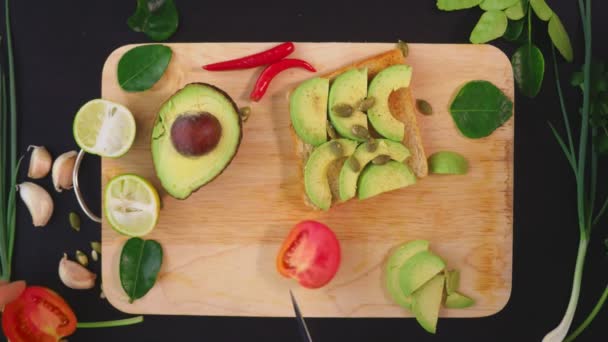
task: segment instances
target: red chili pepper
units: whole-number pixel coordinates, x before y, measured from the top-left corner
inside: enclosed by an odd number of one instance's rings
[[[291,68],[303,68],[311,72],[316,72],[316,70],[313,66],[306,62],[302,60],[298,59],[283,59],[266,67],[259,76],[257,80],[253,90],[250,95],[250,100],[257,101],[261,99],[265,93],[270,83],[274,77],[282,71]]]
[[[218,71],[242,69],[252,68],[258,66],[272,63],[282,59],[291,54],[295,49],[293,42],[286,42],[269,49],[262,52],[246,56],[239,58],[216,63],[205,65],[202,68],[209,71]]]

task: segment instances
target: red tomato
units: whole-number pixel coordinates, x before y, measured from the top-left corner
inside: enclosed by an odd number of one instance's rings
[[[314,221],[303,221],[296,225],[292,230],[283,243],[278,255],[276,262],[278,272],[285,277],[296,279],[303,287],[310,288],[320,288],[329,282],[335,275],[339,267],[341,257],[340,246],[335,234],[324,224]]]
[[[51,290],[43,287],[31,286],[26,288],[19,298],[7,305],[2,316],[2,326],[7,339],[13,342],[55,342],[59,340],[63,337],[71,335],[75,331],[77,321],[73,312],[69,306],[58,294]]]

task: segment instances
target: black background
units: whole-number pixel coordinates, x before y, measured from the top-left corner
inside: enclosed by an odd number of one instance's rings
[[[436,337],[425,333],[413,319],[307,319],[315,341],[538,341],[561,320],[569,296],[578,238],[573,177],[546,123],[551,120],[561,126],[553,75],[548,68],[542,92],[533,100],[516,95],[513,291],[508,306],[497,315],[480,319],[441,319]],[[82,103],[100,96],[100,76],[104,61],[113,49],[128,43],[149,42],[145,35],[129,31],[125,21],[135,8],[135,1],[116,0],[96,1],[13,1],[13,20],[19,108],[19,151],[24,152],[28,144],[46,145],[55,156],[76,147],[71,135],[71,120]],[[436,43],[466,43],[469,33],[481,12],[477,9],[447,13],[436,10],[434,1],[370,1],[359,4],[348,1],[299,2],[221,1],[217,2],[177,0],[181,22],[173,42],[238,41],[397,41]],[[67,289],[57,278],[57,265],[63,251],[88,250],[89,241],[100,239],[100,226],[85,219],[80,233],[73,232],[68,223],[68,212],[79,208],[72,192],[54,193],[49,176],[41,182],[54,196],[56,208],[52,222],[43,229],[33,228],[27,211],[19,204],[14,278],[49,287],[60,293],[71,305],[81,321],[107,320],[127,317],[99,298],[99,290],[79,291]],[[144,324],[120,328],[76,331],[69,341],[171,341],[175,340],[212,341],[298,341],[295,320],[287,318],[241,318],[146,316]],[[576,324],[588,312],[608,281],[608,259],[602,244],[608,233],[603,220],[591,243]],[[551,1],[551,6],[561,17],[573,40],[576,65],[581,63],[582,34],[576,1]],[[100,208],[100,161],[88,156],[81,172],[84,190],[94,208]],[[606,59],[608,52],[606,45],[608,2],[594,1],[595,54]],[[604,309],[580,341],[606,341],[608,309]],[[551,63],[544,23],[536,22],[533,32],[535,41],[545,52],[548,67]],[[579,98],[577,90],[565,87],[570,108],[576,108]],[[510,55],[515,46],[502,40],[494,43]],[[562,65],[563,77],[568,79],[574,65]],[[99,273],[99,262],[92,267]]]

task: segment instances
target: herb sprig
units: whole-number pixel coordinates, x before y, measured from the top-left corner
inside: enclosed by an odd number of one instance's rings
[[[570,329],[576,310],[579,298],[585,259],[592,231],[608,207],[608,196],[599,209],[596,205],[597,195],[598,161],[601,151],[598,144],[598,133],[605,130],[608,123],[607,114],[604,107],[608,103],[601,94],[607,92],[608,79],[599,64],[592,61],[591,0],[579,0],[579,9],[583,24],[584,42],[585,42],[583,71],[575,74],[573,78],[573,84],[582,88],[583,104],[579,114],[581,128],[577,146],[575,146],[569,117],[566,107],[559,77],[559,73],[554,48],[552,51],[557,90],[566,133],[566,140],[559,134],[553,125],[550,126],[556,138],[573,171],[576,182],[579,237],[579,244],[570,299],[565,314],[558,326],[544,337],[543,342],[551,342],[572,341],[584,331],[596,316],[608,297],[608,285],[593,309],[579,327],[566,337]]]

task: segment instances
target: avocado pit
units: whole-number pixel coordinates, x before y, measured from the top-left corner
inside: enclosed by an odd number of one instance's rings
[[[213,150],[218,144],[222,134],[222,126],[215,116],[207,112],[192,114],[183,114],[177,117],[171,127],[171,140],[174,147],[179,153],[185,156],[201,156]]]

